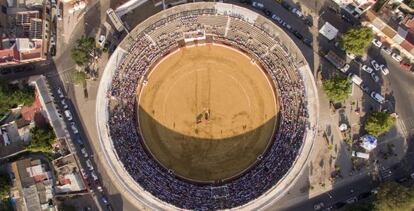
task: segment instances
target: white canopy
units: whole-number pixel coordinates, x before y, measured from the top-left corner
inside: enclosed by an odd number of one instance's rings
[[[368,134],[366,135],[365,135],[361,137],[361,141],[362,141],[360,145],[361,147],[368,151],[371,151],[377,147],[377,138],[376,138],[373,136]]]
[[[338,29],[333,26],[328,22],[325,22],[325,23],[319,31],[319,33],[326,37],[328,40],[332,40],[336,37],[338,33]]]

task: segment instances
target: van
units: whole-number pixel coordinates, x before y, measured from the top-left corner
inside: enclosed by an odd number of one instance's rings
[[[370,96],[379,103],[382,104],[385,102],[385,98],[381,95],[378,93],[374,91],[372,92],[371,92]]]

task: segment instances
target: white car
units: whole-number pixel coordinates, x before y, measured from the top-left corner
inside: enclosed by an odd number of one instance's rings
[[[86,164],[89,170],[92,171],[94,170],[94,168],[92,164],[90,159],[89,158],[86,162]]]
[[[398,62],[401,62],[402,61],[402,57],[398,54],[397,53],[393,53],[392,52],[391,57]]]
[[[272,17],[272,19],[280,23],[282,20],[280,17],[275,14],[273,14]]]
[[[88,156],[88,154],[85,148],[82,148],[81,151],[85,158],[89,157]]]
[[[74,134],[78,134],[79,132],[74,122],[71,122],[71,128]]]
[[[100,47],[103,47],[105,43],[106,39],[106,36],[104,35],[100,35],[99,40],[98,38],[98,43]]]
[[[68,106],[64,98],[61,102],[62,105],[64,109],[68,109]]]
[[[373,61],[372,59],[371,64],[376,71],[379,71],[380,70],[380,66],[374,59]]]
[[[377,39],[373,39],[372,42],[375,46],[380,48],[382,46],[382,42]]]
[[[385,102],[385,98],[381,95],[378,93],[374,91],[372,92],[371,92],[370,96],[379,103],[382,104]]]
[[[64,98],[64,95],[61,88],[59,87],[57,90],[58,95],[60,98]]]
[[[56,45],[55,39],[53,35],[52,35],[50,39],[50,44],[51,46]]]
[[[389,70],[385,65],[381,65],[380,68],[381,71],[384,76],[389,74]]]
[[[352,60],[356,58],[356,55],[351,53],[346,52],[348,53],[346,53],[347,57],[348,57]]]
[[[96,180],[97,182],[98,178],[94,171],[91,171],[91,176],[95,182]]]
[[[350,66],[349,64],[345,64],[344,67],[343,67],[339,70],[342,71],[344,73],[345,73],[349,70]]]
[[[262,3],[258,2],[252,2],[252,6],[259,9],[263,9],[264,7],[264,5]]]
[[[374,72],[370,74],[372,75],[371,76],[373,80],[377,83],[378,83],[380,79],[379,78]]]
[[[88,176],[84,169],[83,168],[79,169],[81,170],[82,177],[85,179],[89,178],[88,177]]]
[[[302,12],[297,8],[293,8],[291,11],[291,12],[300,18],[304,17],[303,16]]]
[[[373,69],[367,65],[364,64],[361,68],[361,69],[370,74],[373,72]]]
[[[70,121],[73,119],[71,112],[69,110],[65,110],[64,113],[66,118]]]

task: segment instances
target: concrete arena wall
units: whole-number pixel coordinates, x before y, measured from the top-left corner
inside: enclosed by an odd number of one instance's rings
[[[241,13],[253,13],[252,17],[258,17],[255,21],[265,23],[271,32],[277,35],[283,42],[288,51],[292,52],[301,65],[297,67],[305,85],[305,91],[308,99],[309,127],[306,132],[306,137],[299,154],[294,164],[285,176],[272,188],[258,198],[242,206],[233,208],[230,210],[262,210],[267,208],[284,195],[295,182],[306,163],[316,135],[319,112],[319,102],[315,82],[310,69],[300,50],[286,33],[268,19],[250,10],[235,5],[231,5],[223,3],[203,2],[198,2],[177,6],[159,13],[149,18],[140,24],[131,31],[131,37],[138,34],[153,22],[168,15],[182,11],[201,8],[213,8],[222,7],[224,11],[230,8],[237,8],[236,11],[244,11]],[[113,174],[116,184],[124,190],[124,197],[134,200],[142,206],[155,210],[162,210],[169,209],[182,210],[170,204],[165,203],[144,190],[129,174],[125,169],[122,163],[118,158],[108,131],[108,105],[107,92],[111,85],[112,78],[118,65],[122,59],[122,55],[131,43],[132,39],[125,38],[120,44],[111,57],[104,70],[98,91],[96,106],[96,119],[100,145],[104,153],[103,156]]]

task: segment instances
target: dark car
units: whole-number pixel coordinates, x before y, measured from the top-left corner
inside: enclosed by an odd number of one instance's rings
[[[271,11],[267,9],[263,9],[264,14],[269,17],[272,15]]]
[[[304,19],[304,23],[308,26],[311,27],[313,26],[313,22],[308,18]]]
[[[294,30],[291,32],[300,40],[304,39],[303,38],[303,37],[298,31]]]
[[[287,3],[283,1],[281,4],[282,6],[283,7],[288,10],[290,11],[291,10],[291,6]]]
[[[304,38],[303,41],[303,43],[310,47],[312,47],[313,42],[312,44],[312,42],[313,41],[307,38]]]
[[[249,4],[251,4],[251,0],[240,0],[240,3]]]

